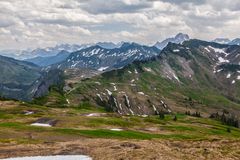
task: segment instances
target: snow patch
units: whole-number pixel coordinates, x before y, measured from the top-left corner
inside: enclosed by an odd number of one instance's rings
[[[223,71],[223,69],[220,69],[216,71],[217,73]]]
[[[103,103],[103,100],[100,94],[96,94],[100,99]]]
[[[130,107],[130,102],[128,96],[126,94],[124,95],[127,103],[127,107]]]
[[[69,99],[66,99],[67,103],[70,104],[70,103]]]
[[[110,67],[108,66],[106,67],[101,67],[97,70],[100,71],[104,71]]]
[[[134,111],[133,113],[132,109],[129,109],[129,111],[130,111],[132,115],[134,115]]]
[[[138,74],[138,71],[136,69],[134,70],[135,74]]]
[[[143,95],[145,95],[144,92],[138,92],[138,94]]]
[[[229,60],[225,59],[221,57],[218,57],[219,62],[222,63],[229,63]]]
[[[210,51],[207,47],[203,48],[208,52],[210,52]]]
[[[215,48],[211,46],[208,47],[211,48],[213,50],[214,50],[215,53],[221,53],[225,54],[225,57],[229,56],[227,55],[229,54],[225,52],[225,47],[224,49],[216,48]]]
[[[35,113],[32,111],[26,111],[24,115],[30,115]]]
[[[236,81],[234,80],[233,79],[232,84],[235,84]]]
[[[153,69],[149,68],[144,67],[144,70],[148,72],[152,72],[152,70]]]
[[[43,123],[32,123],[31,126],[35,126],[48,127],[52,127],[52,125]]]
[[[107,91],[108,95],[112,95],[112,92],[107,89],[104,89]]]
[[[57,155],[55,156],[43,156],[27,157],[21,157],[11,158],[1,159],[4,160],[91,160],[93,159],[89,157],[84,155]]]
[[[113,131],[123,131],[123,129],[117,128],[113,128],[109,130]]]
[[[178,49],[174,49],[173,52],[180,52],[180,50]]]
[[[101,85],[101,83],[99,82],[95,82],[95,84]]]
[[[228,80],[231,76],[231,75],[230,72],[226,77]]]
[[[98,114],[100,113],[92,113],[85,115],[88,117],[94,117],[95,115],[95,117],[100,115]]]

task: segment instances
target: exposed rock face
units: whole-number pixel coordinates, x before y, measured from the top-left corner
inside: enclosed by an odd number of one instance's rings
[[[212,111],[221,110],[225,108],[234,112],[239,112],[231,106],[240,106],[240,94],[239,90],[240,76],[240,69],[239,65],[240,59],[240,46],[218,44],[216,43],[197,40],[190,40],[180,44],[169,43],[167,47],[161,51],[157,57],[147,61],[136,62],[121,69],[107,72],[90,80],[83,81],[78,85],[83,88],[81,95],[88,97],[91,101],[121,114],[132,114],[136,115],[155,114],[162,112],[170,113],[174,111],[184,112],[187,110],[200,110],[211,113]],[[72,101],[79,102],[74,100],[77,90],[71,94]]]
[[[43,96],[47,94],[50,86],[52,85],[63,86],[64,82],[63,73],[61,70],[51,70],[47,72],[43,74],[43,75],[39,81],[42,82],[37,86],[36,87],[36,91],[33,97],[33,98],[37,98]]]

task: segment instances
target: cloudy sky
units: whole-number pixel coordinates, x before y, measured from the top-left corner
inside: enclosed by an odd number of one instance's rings
[[[139,43],[152,44],[158,41],[174,35],[180,32],[188,33],[191,37],[209,40],[218,37],[227,37],[231,38],[240,37],[240,0],[0,0],[0,49],[19,49],[51,46],[60,43],[74,43],[78,44],[87,43],[91,43],[99,41],[111,41],[115,42],[124,41],[134,41]]]

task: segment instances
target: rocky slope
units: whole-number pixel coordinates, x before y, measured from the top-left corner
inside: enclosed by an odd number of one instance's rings
[[[239,65],[240,59],[240,47],[232,45],[225,45],[197,40],[191,40],[180,44],[176,44],[170,43],[157,57],[147,61],[135,62],[122,69],[104,73],[103,75],[87,80],[75,84],[67,94],[70,104],[75,104],[86,100],[122,114],[142,115],[149,114],[158,114],[161,112],[180,112],[184,113],[188,110],[192,112],[201,111],[204,115],[225,109],[235,114],[239,115],[240,89],[240,70]]]
[[[61,80],[57,78],[61,73],[61,71],[53,70],[43,70],[30,62],[20,61],[10,58],[2,56],[0,56],[0,66],[1,70],[0,81],[0,96],[5,98],[9,98],[23,100],[30,100],[34,97],[42,96],[48,92],[48,87],[53,84],[60,81]]]

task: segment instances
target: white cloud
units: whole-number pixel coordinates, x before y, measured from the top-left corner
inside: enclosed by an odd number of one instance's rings
[[[134,41],[148,44],[174,35],[180,32],[184,32],[195,38],[207,39],[208,40],[217,37],[227,37],[231,38],[240,37],[238,30],[240,26],[240,2],[235,0],[227,0],[219,2],[219,0],[199,0],[197,1],[185,0],[100,0],[43,0],[39,1],[33,0],[0,0],[0,49],[13,48],[43,47],[53,45],[57,43],[89,43],[99,41],[112,41],[116,42],[124,40],[127,41]]]

